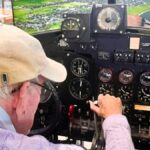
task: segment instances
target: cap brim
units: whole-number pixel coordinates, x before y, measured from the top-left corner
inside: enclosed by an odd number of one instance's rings
[[[48,79],[53,81],[56,82],[62,82],[66,79],[67,75],[67,73],[66,69],[62,64],[55,61],[49,58],[45,58],[47,59],[47,63],[44,69],[42,70],[41,75]]]

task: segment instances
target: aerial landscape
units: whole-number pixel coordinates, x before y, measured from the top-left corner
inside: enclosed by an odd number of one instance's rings
[[[107,3],[107,0],[13,0],[13,4],[14,24],[19,27],[32,34],[33,33],[42,32],[50,30],[60,29],[61,23],[63,19],[63,14],[66,13],[90,13],[91,10],[94,3],[105,4]],[[128,7],[128,14],[131,15],[139,15],[145,18],[147,22],[150,22],[150,1],[148,0],[124,0],[125,3]],[[117,3],[121,3],[123,1],[119,0],[121,1],[118,0]]]

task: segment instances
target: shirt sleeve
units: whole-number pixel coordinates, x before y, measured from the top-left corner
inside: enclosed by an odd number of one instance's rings
[[[132,140],[131,135],[130,127],[126,117],[122,115],[113,115],[106,118],[103,123],[103,127],[104,135],[106,145],[106,150],[135,150]]]
[[[22,134],[20,134],[6,130],[0,129],[0,149],[15,150],[85,150],[81,147],[73,144],[55,144],[48,141],[45,137],[38,135],[30,137],[26,136]]]

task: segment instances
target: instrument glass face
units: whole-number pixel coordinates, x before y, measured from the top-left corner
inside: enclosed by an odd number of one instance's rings
[[[69,19],[65,19],[62,23],[61,29],[65,37],[70,39],[71,38],[77,38],[75,37],[79,34],[80,28],[80,23],[76,20],[78,19],[72,18],[67,18]]]
[[[69,87],[69,91],[72,97],[74,97],[76,99],[80,100],[84,100],[88,98],[90,96],[91,92],[91,84],[86,79],[82,78],[77,78],[73,79],[70,83]]]
[[[144,86],[149,86],[150,88],[150,72],[144,72],[146,73],[142,73],[140,77],[140,83]]]
[[[120,72],[119,76],[119,80],[122,84],[127,85],[125,84],[130,84],[133,80],[133,72],[129,70],[122,70],[124,71]]]
[[[97,20],[98,27],[102,30],[109,31],[113,31],[117,29],[120,25],[121,21],[121,17],[119,12],[115,9],[111,7],[108,7],[103,9],[98,13]]]
[[[112,78],[112,70],[108,68],[104,68],[100,70],[98,76],[100,81],[104,83],[110,82]]]
[[[87,61],[88,60],[86,60],[82,58],[76,58],[72,61],[71,66],[71,70],[74,75],[78,77],[82,77],[88,74],[89,70],[89,65]]]

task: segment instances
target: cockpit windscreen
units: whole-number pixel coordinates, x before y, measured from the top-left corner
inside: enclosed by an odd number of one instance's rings
[[[13,0],[14,21],[15,25],[32,34],[35,33],[42,32],[46,32],[50,30],[55,30],[60,29],[61,25],[61,23],[63,20],[63,14],[68,13],[90,13],[92,9],[93,4],[107,4],[109,0],[57,0]],[[129,27],[132,23],[132,26],[136,27],[140,27],[149,28],[150,26],[150,1],[148,0],[117,0],[116,3],[118,4],[122,3],[127,5],[129,19],[128,24]],[[137,23],[133,24],[134,20],[138,20],[138,25]],[[3,1],[5,0],[0,0]]]

